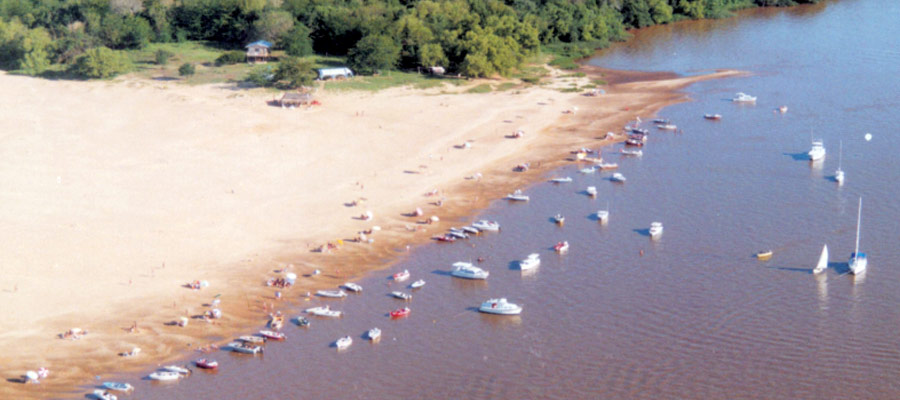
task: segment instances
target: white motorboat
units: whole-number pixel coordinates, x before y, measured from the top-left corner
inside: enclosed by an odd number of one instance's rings
[[[134,390],[133,386],[127,383],[113,382],[103,382],[102,386],[108,390],[127,392]]]
[[[410,288],[413,289],[417,289],[422,287],[426,284],[425,280],[420,279],[410,284]]]
[[[494,221],[480,220],[472,224],[472,226],[480,230],[485,231],[500,231],[500,226],[498,222]]]
[[[445,235],[458,239],[465,239],[469,238],[469,235],[464,231],[460,229],[454,227],[449,229],[448,233]]]
[[[257,354],[263,352],[263,348],[261,346],[255,345],[249,343],[241,342],[231,342],[226,347],[230,350],[234,352],[246,354]]]
[[[610,215],[608,210],[598,210],[596,214],[596,216],[599,222],[604,223],[604,224],[608,222],[609,216]]]
[[[554,246],[554,250],[558,253],[562,254],[567,252],[569,248],[569,243],[566,241],[562,241],[558,243]]]
[[[655,238],[660,236],[663,232],[663,226],[661,222],[652,222],[649,231],[651,238]]]
[[[602,170],[617,169],[619,164],[615,163],[599,163],[601,164],[597,164],[597,167]]]
[[[238,340],[249,343],[258,344],[264,344],[265,342],[265,338],[260,336],[256,336],[244,335],[246,336],[242,336],[238,337]]]
[[[392,277],[393,280],[398,282],[403,281],[409,279],[410,275],[409,271],[408,270],[404,270],[404,271],[396,273]]]
[[[193,372],[189,369],[185,367],[174,365],[168,365],[161,368],[166,371],[178,373],[184,375],[188,375],[192,373]]]
[[[522,307],[514,303],[508,302],[506,298],[501,298],[497,299],[490,299],[482,303],[479,308],[479,312],[502,315],[519,315],[522,311]]]
[[[756,96],[752,96],[742,92],[738,92],[732,100],[734,102],[738,102],[749,103],[756,102],[757,98]]]
[[[157,371],[148,375],[148,379],[159,381],[172,381],[180,379],[182,376],[179,372],[165,371]]]
[[[587,186],[586,192],[589,196],[593,197],[597,195],[597,190],[595,186],[589,186],[588,188]]]
[[[578,171],[581,173],[586,174],[591,174],[596,172],[597,170],[597,168],[593,166],[591,167],[584,168]]]
[[[824,245],[818,261],[812,272],[816,274],[823,272],[827,268],[828,262],[828,250],[827,245]]]
[[[391,294],[393,297],[404,300],[411,300],[412,296],[411,294],[406,293],[398,291],[393,291]]]
[[[556,214],[553,218],[554,222],[559,225],[563,225],[565,221],[565,217],[560,214]]]
[[[529,201],[529,196],[522,193],[522,191],[517,189],[512,194],[508,194],[506,198],[506,199],[514,201]]]
[[[342,290],[318,290],[316,293],[317,296],[331,298],[339,298],[346,297],[347,293]]]
[[[857,226],[855,251],[851,255],[849,261],[850,272],[855,275],[860,275],[866,272],[867,264],[867,257],[865,253],[860,253],[859,250],[860,226],[861,218],[861,207],[862,201],[860,196],[859,202]]]
[[[839,153],[839,165],[835,173],[835,181],[840,184],[843,184],[845,177],[844,172],[841,167],[842,159],[842,141],[840,142]]]
[[[534,269],[540,265],[540,255],[537,253],[533,253],[529,255],[524,259],[519,262],[519,269],[523,271]]]
[[[364,289],[359,285],[351,282],[347,282],[342,286],[346,289],[353,292],[360,292]]]
[[[331,310],[329,306],[321,306],[319,307],[315,307],[304,310],[308,313],[316,316],[329,317],[340,317],[343,313],[340,311]]]
[[[557,177],[558,178],[554,178],[550,179],[550,182],[555,183],[569,183],[573,181],[574,180],[570,177],[565,177],[561,178]]]
[[[461,278],[470,279],[483,280],[488,278],[489,272],[477,267],[470,263],[466,262],[457,262],[452,265],[453,267],[450,273],[452,276]]]
[[[625,176],[620,173],[615,173],[611,176],[610,180],[614,182],[625,182],[626,180]]]
[[[632,156],[641,157],[643,154],[642,150],[639,149],[635,150],[626,149],[622,149],[621,148],[620,153],[627,156]]]
[[[471,226],[465,226],[459,229],[463,230],[462,231],[470,235],[477,235],[481,233],[481,230]]]
[[[103,400],[118,400],[117,396],[113,394],[108,392],[107,390],[95,389],[92,394],[92,395],[94,399]]]
[[[673,130],[671,131],[677,130],[677,126],[673,124],[669,123],[665,123],[667,124],[660,124],[656,125],[657,129],[664,130]]]
[[[367,336],[369,340],[373,341],[377,341],[381,336],[382,331],[378,328],[376,327],[371,329],[367,332]]]
[[[335,342],[335,347],[340,350],[348,348],[352,343],[352,339],[350,336],[346,336],[339,339]]]
[[[817,161],[822,159],[826,156],[826,151],[822,140],[814,140],[811,145],[811,149],[809,150],[807,154],[811,162],[812,161]]]

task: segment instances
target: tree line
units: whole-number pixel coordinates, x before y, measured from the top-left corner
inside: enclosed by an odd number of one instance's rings
[[[247,42],[266,39],[291,56],[303,57],[314,53],[345,56],[349,65],[359,74],[371,74],[381,70],[414,68],[440,65],[466,76],[476,77],[507,74],[544,47],[579,46],[592,50],[626,38],[626,30],[685,19],[717,18],[729,15],[732,10],[757,6],[788,6],[800,3],[813,3],[817,0],[282,0],[0,0],[0,68],[39,76],[53,64],[64,64],[73,72],[90,77],[99,77],[96,71],[127,69],[127,58],[119,51],[144,48],[150,42],[212,41],[226,48],[241,49]]]

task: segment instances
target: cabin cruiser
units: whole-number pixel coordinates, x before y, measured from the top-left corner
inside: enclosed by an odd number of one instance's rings
[[[522,307],[514,303],[508,302],[506,298],[501,298],[497,299],[490,299],[482,303],[479,308],[479,312],[502,315],[517,315],[521,313]]]
[[[461,278],[483,280],[488,278],[489,272],[477,267],[470,263],[466,262],[457,262],[453,264],[453,268],[450,273],[453,276]]]

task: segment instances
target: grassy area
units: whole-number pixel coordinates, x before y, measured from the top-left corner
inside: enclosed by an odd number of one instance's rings
[[[424,89],[438,87],[448,83],[453,84],[461,84],[461,80],[436,77],[429,75],[412,72],[394,71],[389,71],[376,76],[357,76],[353,78],[344,80],[331,80],[324,83],[324,90],[345,91],[349,90],[372,91],[376,91],[393,87],[410,86],[417,89]]]
[[[487,93],[492,92],[493,88],[490,84],[484,83],[471,88],[466,91],[468,93]]]

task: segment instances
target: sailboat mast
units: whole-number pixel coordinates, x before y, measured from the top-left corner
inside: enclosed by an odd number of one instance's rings
[[[862,200],[860,196],[858,210],[858,215],[857,230],[856,234],[855,255],[858,255],[859,249],[860,226],[861,216],[861,208]]]

